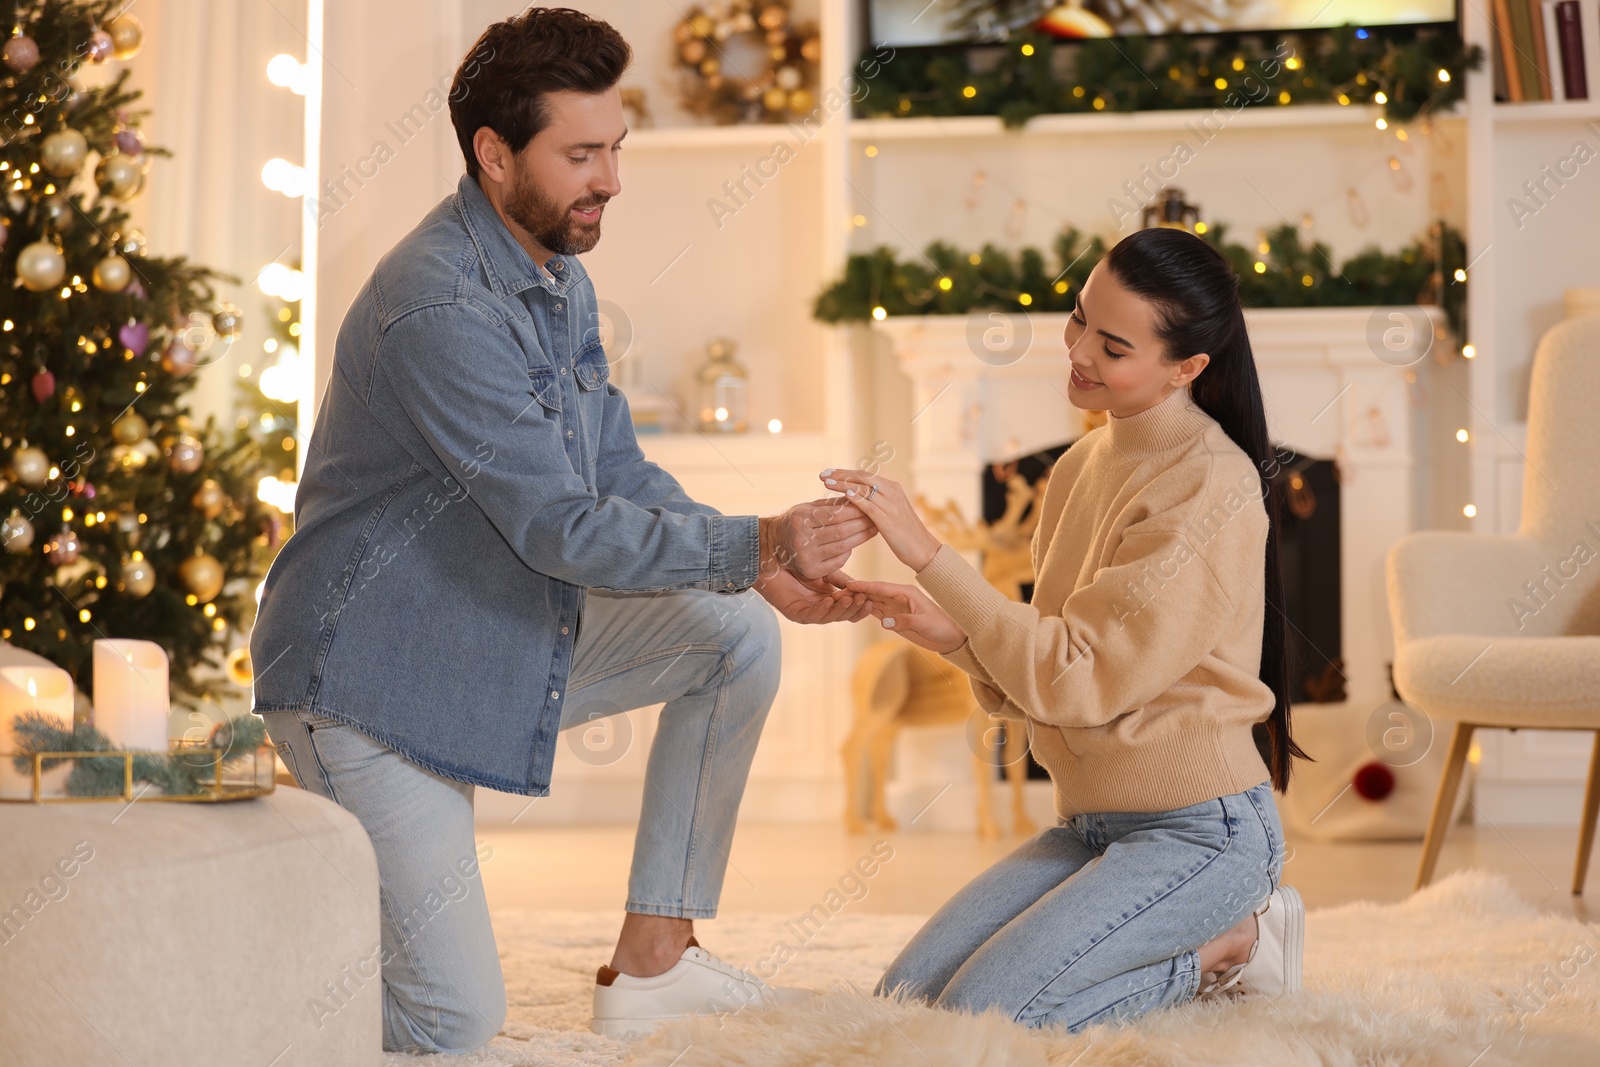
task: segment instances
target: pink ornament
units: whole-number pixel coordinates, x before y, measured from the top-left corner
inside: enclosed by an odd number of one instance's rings
[[[0,50],[0,61],[17,73],[25,73],[30,70],[38,63],[40,56],[37,44],[32,38],[25,35],[18,35],[10,38]]]
[[[142,355],[148,346],[149,336],[149,327],[139,322],[131,322],[120,327],[118,331],[118,338],[124,347],[134,352],[135,357]]]
[[[32,378],[31,386],[33,394],[38,402],[42,404],[55,394],[56,382],[54,375],[48,369],[40,369]]]
[[[109,33],[97,28],[91,34],[86,45],[85,54],[90,61],[96,63],[103,63],[113,55],[114,43]]]
[[[147,291],[138,277],[134,277],[125,288],[124,292],[139,300],[143,300],[147,298]]]
[[[124,129],[118,131],[114,136],[115,143],[122,154],[132,157],[137,157],[142,151],[142,140],[137,130],[131,129]]]
[[[200,365],[196,361],[196,353],[179,342],[175,341],[166,349],[161,361],[163,368],[175,377],[183,378],[192,373]]]

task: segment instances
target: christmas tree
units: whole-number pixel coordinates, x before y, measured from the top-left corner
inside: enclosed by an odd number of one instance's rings
[[[265,462],[258,424],[223,429],[191,420],[184,402],[198,368],[216,361],[241,332],[241,312],[218,301],[217,286],[237,280],[177,258],[150,256],[125,207],[145,185],[151,157],[171,153],[143,144],[138,122],[149,112],[128,110],[141,94],[127,88],[127,68],[89,88],[77,77],[87,66],[131,59],[142,44],[143,28],[119,0],[48,0],[15,4],[15,27],[0,52],[0,255],[11,282],[0,286],[0,613],[0,638],[54,660],[87,690],[94,639],[129,636],[158,642],[169,656],[174,697],[196,697],[221,688],[215,668],[254,615],[254,589],[281,534],[281,516],[256,499],[257,481],[280,464]]]

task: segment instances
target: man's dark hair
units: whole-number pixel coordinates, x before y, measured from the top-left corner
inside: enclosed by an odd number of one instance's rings
[[[479,127],[489,127],[517,153],[550,123],[547,93],[566,90],[592,94],[604,92],[617,84],[632,58],[630,46],[610,24],[569,8],[532,7],[521,14],[489,26],[463,60],[454,77],[449,97],[450,113],[469,176],[478,178],[479,168],[472,142]]]

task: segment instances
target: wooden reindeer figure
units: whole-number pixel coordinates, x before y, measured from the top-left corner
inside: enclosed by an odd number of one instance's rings
[[[851,834],[865,832],[860,772],[865,759],[868,782],[865,808],[872,823],[886,832],[897,828],[884,802],[889,763],[900,728],[969,722],[980,715],[965,673],[938,656],[897,638],[870,646],[858,661],[851,680],[855,720],[842,749],[847,794],[846,823]],[[1013,600],[1022,601],[1021,586],[1033,580],[1030,545],[1040,508],[1036,506],[1024,519],[1029,504],[1042,500],[1046,477],[1032,487],[1010,464],[1007,475],[1007,504],[1003,516],[992,524],[969,523],[952,502],[935,508],[919,495],[915,501],[934,533],[960,551],[981,551],[983,577]],[[972,743],[979,837],[994,838],[1002,833],[992,811],[990,788],[993,766],[992,727],[982,721],[972,722],[967,735]],[[1015,833],[1030,834],[1037,828],[1026,812],[1025,797],[1027,735],[1021,723],[1008,723],[1002,757],[1011,791]]]

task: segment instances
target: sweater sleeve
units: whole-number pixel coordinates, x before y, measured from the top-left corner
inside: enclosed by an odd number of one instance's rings
[[[1201,551],[1170,515],[1154,516],[1125,530],[1110,563],[1068,597],[1059,615],[1044,615],[1035,605],[1010,602],[951,548],[945,545],[917,576],[918,583],[967,631],[970,651],[994,679],[1000,692],[1029,716],[1051,725],[1082,728],[1102,725],[1155,699],[1189,673],[1216,645],[1227,619],[1234,615],[1234,605],[1213,567],[1214,562],[1239,591],[1260,589],[1265,530],[1261,524],[1246,520],[1242,512],[1220,526]]]
[[[1010,701],[987,670],[972,652],[969,641],[953,651],[942,655],[945,660],[968,674],[972,691],[980,706],[987,714],[1020,720],[1027,717],[1025,712]]]

